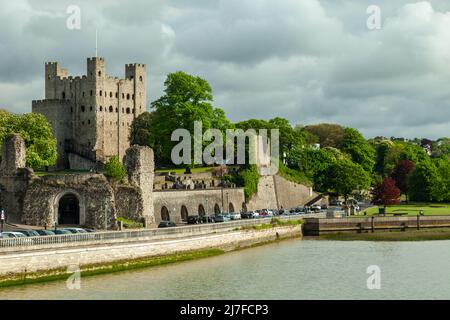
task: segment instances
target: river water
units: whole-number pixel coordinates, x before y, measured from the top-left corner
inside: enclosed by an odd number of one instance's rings
[[[65,281],[0,289],[0,299],[255,299],[450,299],[450,241],[398,242],[329,241],[296,239],[230,253],[215,257],[158,267],[98,276],[81,278],[81,289],[68,289]],[[371,277],[369,284],[379,283],[371,281],[375,275],[367,273],[368,266],[379,266],[380,289],[368,289],[367,280]]]

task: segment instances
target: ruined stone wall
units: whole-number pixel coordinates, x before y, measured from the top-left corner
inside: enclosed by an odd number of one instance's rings
[[[141,222],[144,218],[142,214],[145,211],[143,207],[144,203],[142,198],[142,194],[139,187],[127,185],[118,185],[114,187],[115,205],[117,217],[123,217],[132,221]]]
[[[141,199],[140,199],[142,210],[141,214],[144,218],[147,227],[155,226],[154,208],[153,199],[154,159],[153,150],[148,147],[135,145],[127,149],[124,159],[124,163],[127,170],[129,184],[139,188],[141,195]]]
[[[18,135],[12,135],[4,139],[2,146],[2,161],[0,164],[0,208],[4,209],[6,213],[8,222],[19,222],[22,212],[24,193],[27,187],[29,178],[31,171],[25,168],[26,164],[26,149],[24,140]]]
[[[74,174],[70,175],[33,177],[28,186],[24,199],[22,222],[26,224],[44,226],[54,226],[55,219],[57,221],[59,201],[61,197],[67,194],[71,194],[76,196],[79,202],[80,212],[80,225],[95,228],[104,229],[106,225],[109,229],[116,229],[116,214],[114,192],[113,188],[107,179],[102,174]]]

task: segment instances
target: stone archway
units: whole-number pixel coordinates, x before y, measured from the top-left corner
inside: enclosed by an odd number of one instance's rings
[[[200,217],[205,216],[205,210],[203,205],[201,203],[198,208],[198,214]]]
[[[181,210],[181,219],[183,222],[187,222],[188,218],[188,211],[185,205],[182,205]]]
[[[54,201],[54,221],[59,225],[85,225],[85,206],[83,198],[74,190],[67,190],[57,195]]]
[[[216,214],[221,213],[220,206],[216,203],[214,207],[214,213]]]
[[[170,221],[170,217],[169,212],[166,206],[163,206],[161,209],[161,220],[164,221]]]
[[[233,203],[230,202],[228,208],[229,208],[229,212],[232,213],[236,212],[235,211]]]

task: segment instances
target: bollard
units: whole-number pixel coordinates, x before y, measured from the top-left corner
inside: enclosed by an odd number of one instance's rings
[[[420,215],[417,215],[417,230],[421,229],[420,228]]]
[[[374,230],[374,216],[372,216],[371,219],[371,231],[373,234]]]

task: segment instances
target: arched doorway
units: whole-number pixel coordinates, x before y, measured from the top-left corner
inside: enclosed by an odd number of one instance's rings
[[[216,203],[214,207],[214,213],[217,214],[221,212],[219,205]]]
[[[164,221],[170,221],[170,217],[169,212],[167,208],[168,207],[163,206],[161,209],[161,220]]]
[[[198,208],[198,215],[202,217],[203,216],[205,216],[205,210],[202,204],[200,204]]]
[[[76,225],[80,224],[80,208],[79,201],[76,195],[72,194],[73,193],[68,193],[63,196],[59,199],[58,206],[58,223],[64,225]]]
[[[181,210],[181,219],[182,221],[187,222],[188,218],[188,211],[185,205],[182,205]]]
[[[229,211],[230,213],[234,213],[235,211],[234,206],[230,201],[229,206]]]

